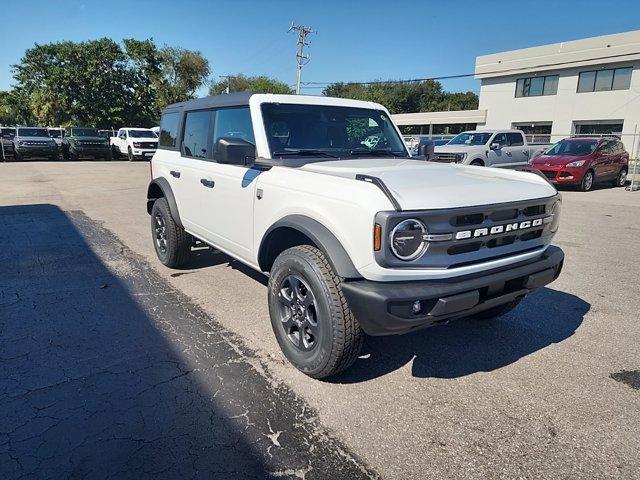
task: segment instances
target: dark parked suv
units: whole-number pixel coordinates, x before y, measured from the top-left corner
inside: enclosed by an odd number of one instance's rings
[[[15,136],[13,140],[14,154],[15,160],[20,161],[24,159],[38,157],[44,157],[53,160],[58,160],[58,151],[56,142],[50,137],[47,129],[39,127],[17,127]]]
[[[108,140],[99,134],[98,130],[94,128],[76,127],[72,127],[67,130],[62,142],[62,149],[65,160],[76,160],[84,158],[101,159],[111,159],[111,152]]]
[[[549,181],[555,185],[574,185],[585,191],[589,191],[596,182],[609,181],[618,186],[625,186],[628,169],[629,155],[625,150],[621,141],[615,137],[604,137],[600,138],[586,137],[571,137],[558,142],[531,162],[532,167],[541,171]]]
[[[0,161],[5,161],[9,159],[13,158],[13,140],[16,133],[16,129],[11,127],[0,127]]]

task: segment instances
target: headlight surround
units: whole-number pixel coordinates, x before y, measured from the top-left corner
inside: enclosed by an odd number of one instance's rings
[[[465,153],[458,153],[457,155],[456,153],[454,158],[456,163],[460,163],[464,161],[466,158],[467,154]]]
[[[136,148],[141,148],[141,143],[139,142],[133,142],[133,147]]]
[[[559,227],[561,208],[561,200],[559,199],[552,205],[551,209],[552,219],[549,228],[552,233],[556,233]]]
[[[426,226],[420,220],[414,219],[405,219],[396,225],[391,232],[390,237],[390,247],[394,255],[401,260],[406,261],[411,261],[421,257],[424,253],[428,245],[426,238],[427,232]]]
[[[577,160],[579,161],[574,161],[567,164],[566,167],[571,168],[577,168],[582,166],[585,162],[585,160]]]

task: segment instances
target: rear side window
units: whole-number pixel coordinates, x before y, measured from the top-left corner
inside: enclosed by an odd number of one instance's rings
[[[186,113],[183,141],[183,152],[185,156],[200,158],[207,158],[208,146],[208,137],[212,111],[195,111]]]
[[[177,142],[178,128],[180,115],[179,111],[174,113],[167,113],[162,115],[161,122],[159,144],[160,147],[173,148],[177,147]]]
[[[524,140],[522,136],[522,134],[513,132],[515,133],[507,133],[508,145],[511,146],[523,146],[524,144]]]

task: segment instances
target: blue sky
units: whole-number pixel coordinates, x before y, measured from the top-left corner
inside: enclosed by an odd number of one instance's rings
[[[366,81],[376,79],[420,78],[473,72],[475,56],[490,53],[611,33],[640,29],[640,2],[623,0],[606,2],[589,0],[571,1],[538,0],[527,2],[501,1],[408,1],[388,0],[350,1],[318,0],[226,1],[159,0],[151,1],[103,1],[32,0],[13,2],[3,8],[0,35],[0,89],[6,89],[12,84],[11,65],[19,61],[25,50],[37,43],[110,37],[117,41],[129,37],[142,39],[152,37],[157,43],[199,50],[208,58],[214,75],[241,73],[271,75],[293,85],[295,78],[295,34],[286,32],[292,21],[313,26],[318,33],[311,36],[311,60],[303,72],[303,81]],[[446,89],[452,91],[479,90],[479,83],[472,78],[443,81]],[[318,93],[322,90],[307,88],[304,93]]]

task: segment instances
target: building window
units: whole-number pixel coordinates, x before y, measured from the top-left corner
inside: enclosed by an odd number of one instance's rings
[[[620,134],[623,129],[623,121],[617,121],[611,122],[609,121],[589,121],[585,122],[574,122],[574,126],[575,134],[580,135],[597,135]]]
[[[528,123],[513,123],[511,128],[523,131],[529,144],[550,144],[551,136],[552,122],[530,122]]]
[[[516,97],[524,97],[548,95],[555,95],[557,91],[559,75],[549,75],[547,76],[531,77],[518,79],[516,82]]]
[[[579,76],[577,93],[617,90],[625,90],[630,88],[632,67],[624,67],[622,68],[580,72]]]

